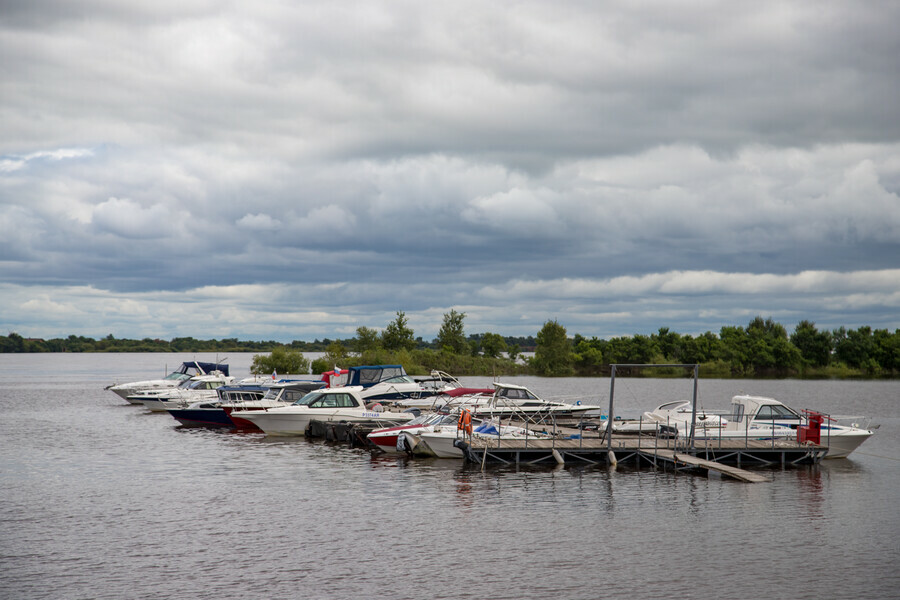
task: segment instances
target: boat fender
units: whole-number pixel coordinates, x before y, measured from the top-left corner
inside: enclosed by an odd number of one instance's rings
[[[579,400],[575,402],[576,406],[580,406],[582,405],[582,401],[580,400]]]

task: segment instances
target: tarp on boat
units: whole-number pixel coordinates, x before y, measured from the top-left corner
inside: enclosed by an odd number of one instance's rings
[[[402,365],[376,365],[374,366],[358,366],[349,368],[348,386],[356,386],[369,387],[390,378],[407,375]]]
[[[201,374],[196,371],[202,371],[202,374],[209,374],[215,371],[220,371],[223,375],[228,376],[229,374],[229,368],[228,364],[193,361],[184,362],[178,370],[178,372],[185,374]]]

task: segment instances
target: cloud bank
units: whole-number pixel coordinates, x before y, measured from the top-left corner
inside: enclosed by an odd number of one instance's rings
[[[900,327],[900,104],[891,101],[900,92],[900,8],[890,3],[794,2],[728,3],[465,3],[439,7],[410,2],[303,3],[93,2],[6,3],[0,26],[0,52],[5,57],[0,87],[0,326],[30,336],[233,337],[288,340],[351,336],[357,326],[383,327],[402,309],[418,335],[431,340],[450,308],[466,312],[466,331],[529,335],[555,317],[572,332],[604,337],[651,332],[662,326],[692,334],[769,315],[788,326],[807,318],[822,327]]]

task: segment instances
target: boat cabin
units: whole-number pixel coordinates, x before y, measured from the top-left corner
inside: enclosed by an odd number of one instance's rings
[[[332,388],[310,391],[301,398],[298,399],[292,404],[298,406],[306,406],[310,408],[365,408],[365,403],[359,395],[359,393],[363,388],[356,386],[351,387]]]
[[[792,409],[775,399],[766,397],[743,395],[739,395],[732,398],[729,422],[734,428],[741,429],[746,426],[745,419],[751,424],[776,424],[795,428],[804,422],[802,416]]]
[[[262,399],[278,401],[288,403],[295,403],[313,391],[325,387],[328,383],[324,381],[306,380],[293,380],[271,384]]]
[[[256,384],[239,384],[237,385],[227,385],[216,388],[217,395],[220,402],[226,402],[230,403],[254,401],[263,398],[269,388]]]

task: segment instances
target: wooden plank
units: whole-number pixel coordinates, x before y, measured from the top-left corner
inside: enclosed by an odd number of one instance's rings
[[[658,450],[654,453],[658,456],[668,460],[680,462],[709,470],[713,470],[746,482],[756,483],[769,482],[768,478],[762,475],[731,466],[712,461],[710,461],[691,455],[678,453],[668,450]]]

